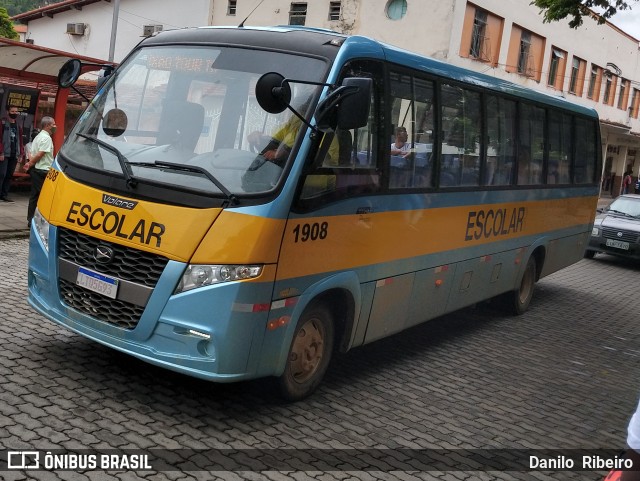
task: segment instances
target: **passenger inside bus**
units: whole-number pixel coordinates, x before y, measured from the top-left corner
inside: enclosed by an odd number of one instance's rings
[[[301,119],[295,114],[291,113],[287,121],[270,136],[259,131],[255,131],[249,134],[247,139],[252,149],[259,152],[264,158],[282,167],[283,167],[289,155],[301,128],[305,127]],[[303,99],[293,103],[296,105],[295,110],[304,116],[309,108],[310,103],[312,99],[311,95],[298,96]],[[329,161],[333,166],[338,164],[339,148],[336,136],[333,140],[328,153]]]
[[[530,171],[531,167],[531,160],[529,148],[528,146],[520,146],[519,150],[518,161],[518,185],[526,185],[530,183],[531,173]]]
[[[558,184],[560,181],[560,175],[558,169],[558,162],[556,161],[550,160],[549,163],[549,169],[547,179],[547,183],[550,184]]]
[[[395,134],[395,141],[391,144],[390,151],[391,155],[395,155],[404,157],[408,156],[411,152],[411,145],[408,141],[408,135],[407,131],[405,127],[397,127]]]

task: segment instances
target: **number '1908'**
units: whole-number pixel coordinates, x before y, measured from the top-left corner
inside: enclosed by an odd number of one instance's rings
[[[323,222],[322,223],[298,224],[293,230],[295,243],[300,242],[323,240],[328,236],[328,222]]]

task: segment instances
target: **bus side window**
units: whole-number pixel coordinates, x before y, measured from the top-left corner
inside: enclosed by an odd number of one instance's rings
[[[442,118],[441,161],[439,186],[479,186],[481,122],[481,97],[479,93],[448,84],[442,84],[441,92],[442,102],[441,112]]]
[[[597,153],[595,147],[596,129],[597,127],[593,121],[577,118],[576,121],[576,153],[574,165],[574,177],[573,182],[579,184],[594,183],[597,160]]]
[[[511,185],[514,162],[514,147],[516,116],[516,102],[496,96],[486,95],[486,107],[487,141],[485,149],[486,163],[484,174],[483,185],[501,186],[502,185]]]
[[[431,177],[433,165],[432,158],[432,138],[434,126],[433,102],[434,94],[434,86],[432,81],[398,73],[391,71],[391,132],[400,134],[394,135],[390,138],[389,183],[389,189],[416,188],[427,188],[432,186]]]
[[[356,129],[342,129],[338,126],[336,131],[325,136],[326,142],[332,136],[331,143],[320,166],[316,171],[306,175],[300,196],[300,200],[303,204],[314,205],[319,202],[334,200],[360,194],[375,192],[379,190],[381,180],[378,165],[377,153],[378,145],[378,125],[376,120],[378,116],[378,97],[377,92],[382,83],[381,76],[375,74],[382,69],[376,62],[356,61],[345,66],[340,78],[349,77],[366,76],[374,78],[374,87],[372,93],[369,120],[366,126]]]
[[[519,125],[518,168],[518,185],[537,185],[543,183],[544,136],[544,129],[545,109],[522,103],[520,106]]]
[[[554,111],[549,111],[549,159],[547,171],[547,184],[568,184],[570,181],[570,168],[573,146],[571,132],[572,116]]]

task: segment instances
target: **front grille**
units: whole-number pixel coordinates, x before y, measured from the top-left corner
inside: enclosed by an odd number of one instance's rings
[[[632,243],[636,242],[638,237],[638,233],[634,232],[617,229],[609,228],[603,228],[603,237],[613,239],[619,240]],[[618,236],[618,232],[622,234],[621,236]]]
[[[133,282],[154,288],[168,261],[167,258],[98,239],[66,229],[60,228],[58,250],[60,257],[82,266],[116,278]],[[114,251],[114,258],[109,264],[98,264],[94,256],[95,248],[99,245],[106,245]]]
[[[59,279],[59,286],[62,299],[64,303],[71,307],[88,314],[93,317],[125,329],[131,329],[135,328],[145,308],[126,302],[116,300],[82,288],[62,279]]]
[[[58,232],[58,257],[109,276],[153,288],[156,284],[168,262],[167,258],[98,239],[66,229],[60,228]],[[120,300],[110,298],[83,288],[67,280],[59,278],[59,287],[63,302],[69,306],[100,320],[127,329],[135,328],[143,312],[145,307]],[[108,246],[115,252],[112,261],[107,264],[98,263],[95,259],[94,252],[98,245]]]

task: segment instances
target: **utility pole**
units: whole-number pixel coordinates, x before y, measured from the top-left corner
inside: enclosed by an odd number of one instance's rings
[[[114,55],[118,21],[120,0],[114,0],[113,5],[114,7],[112,23],[111,37],[110,44],[108,60],[113,63],[114,59]]]

